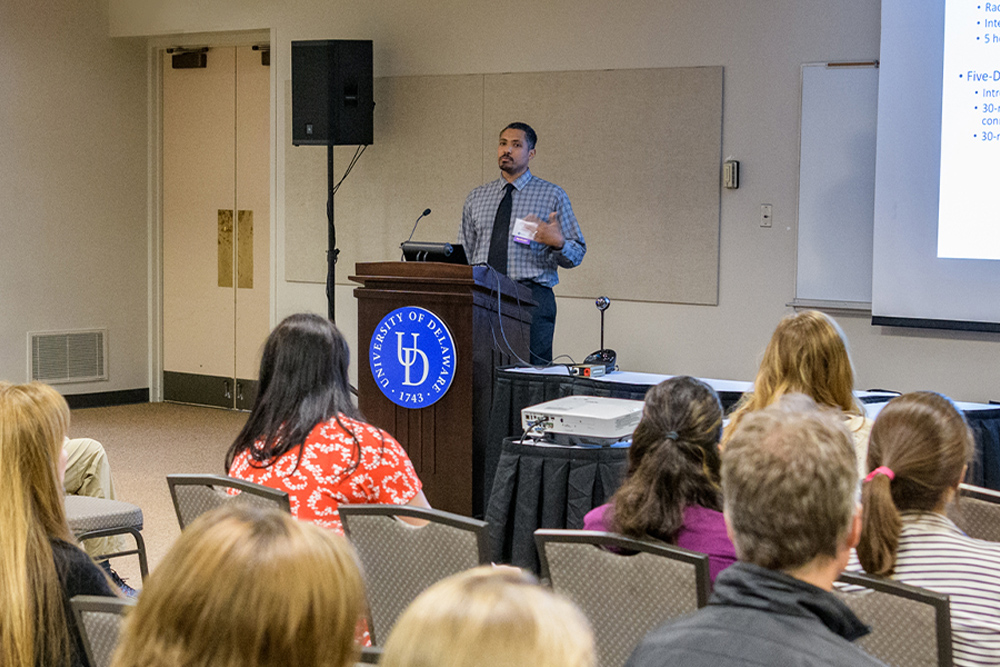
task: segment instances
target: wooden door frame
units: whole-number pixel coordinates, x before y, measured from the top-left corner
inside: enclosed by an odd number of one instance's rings
[[[148,370],[151,402],[163,402],[163,116],[162,112],[163,94],[162,67],[166,48],[203,46],[226,47],[260,43],[277,44],[275,29],[265,30],[190,34],[151,37],[147,43],[148,157],[147,211],[148,321]],[[277,71],[271,51],[272,65],[270,69],[270,129],[269,154],[270,176],[269,276],[268,285],[270,306],[269,311],[270,327],[276,324],[277,179],[276,174],[276,140],[281,136],[277,128]]]

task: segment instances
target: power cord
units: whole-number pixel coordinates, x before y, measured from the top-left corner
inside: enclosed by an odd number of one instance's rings
[[[496,287],[491,289],[491,295],[495,290],[497,302],[497,311],[500,334],[507,351],[522,365],[540,369],[558,366],[569,366],[575,363],[570,355],[559,355],[549,362],[542,365],[532,363],[524,359],[514,351],[507,337],[503,323],[503,314],[501,284],[501,273],[488,264],[479,264],[475,266],[483,266],[488,267],[491,275],[495,277]],[[491,321],[491,333],[495,349],[501,349],[492,320]],[[524,306],[516,292],[515,297],[518,307],[518,315],[523,321],[524,313]],[[570,360],[568,364],[556,363],[555,360],[564,357]]]
[[[332,193],[335,194],[339,189],[340,185],[341,185],[357,163],[359,159],[366,149],[367,145],[357,147],[354,155],[348,165],[343,176],[341,178],[333,188]]]

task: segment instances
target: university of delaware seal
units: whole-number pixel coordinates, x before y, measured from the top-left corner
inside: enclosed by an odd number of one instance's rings
[[[403,307],[390,312],[377,326],[370,342],[369,359],[372,376],[384,395],[397,405],[409,408],[422,408],[433,404],[444,396],[453,381],[456,363],[456,354],[452,335],[443,321],[431,311],[417,307]]]

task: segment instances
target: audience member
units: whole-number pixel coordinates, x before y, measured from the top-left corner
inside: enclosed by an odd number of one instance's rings
[[[808,395],[819,405],[840,410],[847,426],[853,437],[859,476],[864,474],[865,458],[872,421],[864,417],[864,410],[853,394],[854,374],[846,339],[838,324],[830,317],[818,311],[805,311],[785,317],[779,324],[766,349],[751,392],[745,395],[730,416],[729,424],[723,433],[722,448],[745,415],[768,406],[784,395],[798,393]]]
[[[102,444],[96,440],[89,438],[68,438],[63,442],[67,460],[66,470],[63,485],[66,494],[115,500],[116,496],[109,460]],[[85,540],[80,545],[86,553],[96,560],[98,557],[127,549],[127,538],[119,535]],[[107,558],[98,562],[118,588],[129,597],[134,597],[139,593],[127,584],[111,567]]]
[[[262,355],[258,393],[248,421],[229,449],[226,464],[229,475],[288,492],[294,516],[344,533],[337,508],[340,503],[373,503],[428,506],[422,486],[405,451],[389,434],[363,421],[351,398],[348,374],[350,350],[341,333],[329,320],[314,314],[296,314],[284,319],[267,338]]]
[[[588,623],[579,610],[568,601],[539,586],[533,577],[513,568],[494,568],[486,566],[460,573],[437,583],[418,596],[399,618],[389,636],[380,663],[382,667],[478,667],[595,667],[595,658],[593,637]]]
[[[861,517],[856,498],[857,474],[851,438],[838,414],[818,409],[813,401],[804,396],[785,396],[769,407],[745,414],[730,438],[721,460],[725,518],[740,561],[719,574],[708,607],[648,634],[627,662],[627,667],[664,667],[671,665],[726,667],[741,665],[858,666],[883,664],[849,643],[869,632],[859,619],[829,591],[845,566],[860,533]]]
[[[38,383],[19,385],[0,383],[0,527],[0,664],[11,666],[43,665],[47,667],[82,666],[87,664],[82,642],[69,605],[71,596],[84,594],[114,596],[110,583],[104,574],[78,546],[67,524],[62,489],[66,458],[63,446],[70,419],[68,406],[60,394],[49,386]]]
[[[204,514],[187,527],[146,582],[135,610],[128,616],[112,667],[348,667],[358,658],[355,630],[364,609],[364,589],[353,549],[343,537],[275,510],[242,505],[231,505]]]
[[[609,503],[595,508],[584,517],[584,529],[616,532],[633,538],[653,538],[709,555],[712,582],[716,575],[737,560],[734,549],[726,532],[719,483],[719,459],[718,444],[722,431],[723,413],[719,399],[714,390],[702,381],[681,375],[662,382],[647,391],[642,419],[635,430],[629,452],[627,478]]]
[[[866,572],[950,595],[954,664],[959,667],[1000,664],[1000,544],[968,538],[945,514],[946,507],[954,500],[973,452],[973,437],[961,412],[946,397],[930,392],[916,392],[891,400],[876,418],[868,451],[868,473],[863,486],[863,527],[856,557]],[[857,569],[858,562],[853,560],[851,569]]]

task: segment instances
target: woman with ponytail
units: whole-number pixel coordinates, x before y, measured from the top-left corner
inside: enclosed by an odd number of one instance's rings
[[[954,664],[958,667],[1000,664],[1000,544],[968,538],[944,513],[955,498],[973,452],[973,436],[961,412],[944,396],[930,392],[915,392],[891,400],[880,413],[872,429],[867,458],[868,473],[862,485],[863,514],[861,539],[849,569],[864,571],[949,595],[952,621]]]
[[[584,529],[615,532],[629,537],[645,539],[651,538],[709,555],[711,579],[736,560],[734,548],[727,535],[723,519],[719,480],[720,463],[718,445],[722,430],[722,408],[716,392],[702,381],[686,376],[678,376],[662,382],[648,391],[642,418],[634,433],[629,453],[627,477],[611,502],[594,509],[585,516]]]
[[[67,433],[70,414],[66,402],[56,390],[41,383],[18,385],[0,382],[0,665],[12,667],[79,667],[88,664],[68,601],[75,595],[115,596],[105,575],[78,546],[68,527],[64,505],[63,479],[66,463],[63,441]]]

